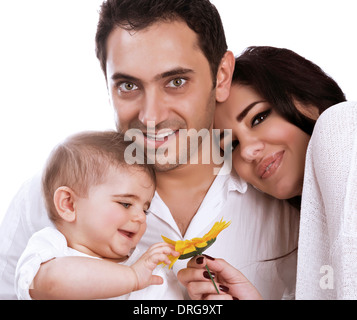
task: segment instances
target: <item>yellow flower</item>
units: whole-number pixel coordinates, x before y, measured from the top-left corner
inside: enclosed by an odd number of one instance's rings
[[[180,257],[169,256],[171,263],[169,267],[171,269],[174,263],[179,259],[181,260],[190,258],[197,255],[201,254],[215,242],[216,238],[220,232],[229,226],[231,222],[226,223],[222,218],[220,222],[216,222],[213,226],[210,231],[201,238],[194,238],[190,240],[182,240],[174,241],[163,236],[162,235],[163,240],[167,243],[175,246],[175,251],[180,253]]]

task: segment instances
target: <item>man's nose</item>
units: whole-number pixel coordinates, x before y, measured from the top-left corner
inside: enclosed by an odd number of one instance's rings
[[[168,109],[165,105],[165,98],[163,93],[156,89],[149,89],[143,97],[141,107],[139,114],[139,119],[146,127],[148,124],[148,122],[153,122],[157,125],[167,119]]]

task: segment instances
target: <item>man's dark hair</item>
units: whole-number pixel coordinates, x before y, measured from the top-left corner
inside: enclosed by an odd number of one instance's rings
[[[224,30],[220,16],[214,5],[208,0],[107,0],[102,4],[101,8],[96,37],[96,53],[101,65],[102,69],[106,77],[106,68],[107,52],[106,48],[108,36],[117,26],[127,30],[133,30],[138,31],[148,27],[158,21],[166,21],[181,20],[187,23],[188,27],[192,29],[198,36],[198,44],[200,48],[209,62],[215,86],[215,80],[220,62],[227,50],[227,45]]]

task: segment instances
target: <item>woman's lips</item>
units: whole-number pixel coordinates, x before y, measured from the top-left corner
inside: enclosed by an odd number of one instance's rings
[[[281,163],[284,156],[285,151],[281,151],[277,153],[275,153],[265,158],[262,161],[258,166],[257,168],[257,172],[258,176],[262,179],[266,179],[272,176],[276,171],[279,167]]]

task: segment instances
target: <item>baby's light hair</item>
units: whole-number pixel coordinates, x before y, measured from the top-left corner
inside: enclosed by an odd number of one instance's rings
[[[125,161],[124,154],[127,147],[133,142],[124,141],[124,135],[115,131],[89,131],[75,134],[66,139],[64,142],[56,146],[50,155],[43,173],[42,182],[42,187],[48,214],[51,220],[55,222],[59,218],[54,203],[54,193],[59,187],[64,186],[71,188],[79,197],[87,197],[88,193],[90,187],[103,183],[108,169],[112,166],[117,167],[123,166],[124,167],[129,166]],[[143,170],[149,174],[155,186],[155,173],[152,166],[144,164],[129,165]]]

